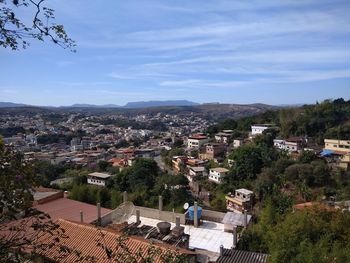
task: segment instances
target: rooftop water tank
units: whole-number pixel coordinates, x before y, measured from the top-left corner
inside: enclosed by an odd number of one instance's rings
[[[189,218],[190,220],[194,220],[194,206],[190,206],[192,207],[189,207],[188,212]],[[202,210],[202,208],[198,206],[197,216],[199,220],[201,218]]]

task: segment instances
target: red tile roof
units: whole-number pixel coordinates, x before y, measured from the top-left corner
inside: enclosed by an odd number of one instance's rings
[[[119,262],[123,262],[130,260],[130,253],[134,257],[139,253],[145,256],[149,253],[150,243],[146,240],[136,237],[130,237],[123,242],[119,242],[116,240],[122,238],[121,233],[108,229],[100,229],[92,225],[78,223],[60,219],[56,222],[64,231],[66,235],[66,238],[60,238],[59,242],[60,243],[44,251],[38,251],[41,255],[51,260],[65,263],[70,262],[76,262],[83,257],[94,257],[96,262],[107,263],[114,262],[117,258]],[[160,253],[156,253],[156,257],[153,262],[163,262],[161,259],[161,254],[164,254],[168,250],[175,252],[177,248],[164,244],[154,244],[154,246],[160,249]],[[50,243],[55,237],[45,235],[36,242],[44,242]],[[59,248],[61,247],[62,246],[74,251],[74,253],[67,253],[63,255]],[[182,249],[179,249],[177,253],[193,255],[194,253],[190,251]],[[106,248],[110,249],[111,256],[114,260],[108,257],[105,247]],[[121,248],[124,243],[126,249]],[[140,258],[136,262],[142,262]],[[125,253],[128,249],[129,253]]]
[[[80,211],[83,211],[83,216],[84,222],[90,223],[97,219],[97,206],[73,200],[66,198],[61,198],[45,203],[36,205],[33,207],[43,212],[49,214],[52,220],[54,221],[60,218],[75,221],[80,221]],[[106,214],[112,210],[101,207],[101,216]]]

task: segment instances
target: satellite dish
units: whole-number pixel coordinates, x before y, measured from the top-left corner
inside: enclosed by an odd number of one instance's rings
[[[189,203],[185,203],[183,206],[183,207],[186,211],[189,207]]]
[[[129,201],[125,201],[127,202],[124,202],[111,212],[111,221],[115,224],[119,224],[125,222],[130,218],[133,213],[135,209],[135,207],[133,203]]]

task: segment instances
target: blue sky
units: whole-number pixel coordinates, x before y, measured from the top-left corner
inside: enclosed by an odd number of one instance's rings
[[[28,49],[16,52],[0,48],[0,100],[40,105],[69,105],[75,103],[107,104],[111,103],[122,105],[129,101],[186,99],[198,102],[249,103],[259,102],[273,104],[311,103],[329,98],[350,98],[350,0],[283,0],[275,1],[241,0],[213,1],[195,0],[172,1],[158,0],[99,1],[93,0],[47,0],[47,5],[56,10],[57,22],[64,24],[68,33],[77,43],[77,53],[72,53],[50,44],[34,41]]]

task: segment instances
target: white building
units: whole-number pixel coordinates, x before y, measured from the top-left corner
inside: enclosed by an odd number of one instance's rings
[[[306,145],[306,141],[304,138],[300,138],[296,137],[297,138],[290,138],[285,140],[283,139],[273,139],[274,147],[281,150],[285,150],[289,152],[290,153],[295,152],[299,152],[303,150],[303,149]]]
[[[243,145],[244,144],[244,140],[242,139],[237,139],[233,140],[233,148],[237,148]]]
[[[251,125],[251,135],[253,136],[261,134],[263,134],[264,131],[268,129],[274,129],[275,127],[273,125],[269,124],[253,124],[255,125]]]
[[[204,144],[208,143],[209,140],[208,140],[207,136],[200,134],[194,134],[188,138],[187,143],[188,148],[199,148],[203,146]]]
[[[209,174],[209,180],[213,181],[220,184],[225,176],[226,176],[229,171],[228,169],[219,167],[218,168],[214,168],[210,169]]]
[[[105,186],[107,181],[108,181],[111,176],[110,174],[95,172],[88,174],[87,179],[88,184],[92,184],[100,186]]]

